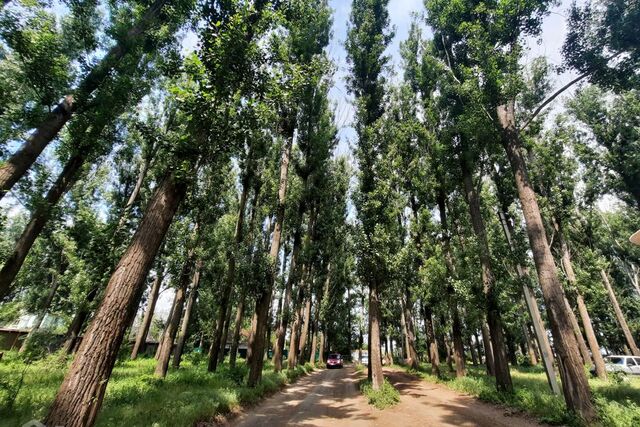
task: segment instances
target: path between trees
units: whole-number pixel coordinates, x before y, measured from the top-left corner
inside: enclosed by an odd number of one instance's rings
[[[397,370],[385,369],[385,375],[396,387],[400,391],[401,397],[400,403],[393,407],[382,411],[370,406],[358,390],[358,381],[363,377],[351,367],[339,370],[323,370],[302,378],[295,384],[280,392],[226,424],[235,427],[282,426],[302,425],[310,426],[441,426],[525,427],[538,426],[536,422],[517,415],[509,415],[504,409],[453,391],[441,385],[425,382],[416,377]]]

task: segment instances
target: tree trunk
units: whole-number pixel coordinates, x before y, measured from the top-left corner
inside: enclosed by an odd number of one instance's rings
[[[589,361],[593,360],[597,376],[604,381],[607,377],[604,360],[600,352],[600,348],[585,304],[583,298],[577,285],[577,280],[573,268],[571,260],[571,256],[568,245],[563,236],[563,231],[559,222],[555,219],[554,224],[557,232],[557,236],[562,258],[561,259],[567,279],[572,288],[575,289],[577,306],[585,333],[591,352],[591,357]]]
[[[446,208],[446,197],[444,190],[441,186],[438,192],[437,200],[441,222],[442,236],[442,243],[446,266],[447,268],[448,282],[446,286],[449,307],[453,322],[452,326],[454,358],[456,366],[455,372],[457,377],[466,376],[464,349],[462,337],[462,329],[456,295],[452,283],[456,275],[455,266],[453,262],[450,245],[450,239]]]
[[[194,229],[194,246],[189,249],[184,262],[178,279],[179,285],[175,293],[171,316],[163,333],[162,342],[155,371],[155,375],[159,377],[164,378],[167,372],[171,354],[173,351],[174,343],[182,317],[187,290],[191,279],[191,275],[194,270],[195,246],[197,244],[199,233],[199,227],[197,222]],[[195,284],[199,279],[199,272],[195,270],[191,283]]]
[[[589,422],[595,418],[596,414],[592,401],[592,397],[587,378],[581,363],[578,345],[571,327],[569,316],[566,310],[562,288],[548,243],[540,211],[535,193],[530,183],[515,120],[514,103],[497,107],[497,113],[503,132],[503,144],[513,171],[526,225],[529,241],[548,313],[557,353],[564,370],[563,392],[568,409]]]
[[[304,320],[300,337],[299,347],[298,348],[300,356],[298,359],[298,364],[303,365],[306,359],[306,350],[308,335],[309,335],[311,315],[311,295],[309,295],[305,303],[304,314]]]
[[[276,211],[276,221],[272,237],[269,256],[270,260],[270,264],[267,282],[261,291],[256,303],[254,320],[255,322],[252,326],[252,334],[250,338],[249,347],[252,356],[249,370],[248,381],[248,385],[252,387],[256,386],[261,380],[264,357],[265,337],[273,288],[275,283],[278,269],[277,267],[281,236],[284,223],[285,206],[287,190],[287,179],[294,132],[292,128],[290,133],[286,139],[286,143],[284,147],[280,164],[280,172],[278,194],[278,205]]]
[[[569,314],[569,318],[571,323],[578,346],[582,361],[584,365],[591,365],[592,363],[591,356],[587,347],[586,342],[583,337],[582,332],[579,325],[572,308],[565,294],[565,302],[566,308]]]
[[[538,304],[529,287],[529,275],[527,270],[518,263],[516,263],[516,269],[519,277],[522,283],[523,294],[528,311],[532,321],[537,342],[540,349],[547,378],[550,388],[554,394],[559,395],[560,389],[557,382],[556,375],[553,365],[553,354],[539,309]],[[513,229],[513,225],[508,216],[508,208],[505,200],[501,200],[502,207],[498,214],[507,241],[511,250],[515,255],[515,246],[512,239]]]
[[[184,349],[185,342],[188,335],[188,329],[191,318],[192,311],[197,297],[200,280],[201,271],[203,263],[202,259],[198,259],[196,263],[190,291],[183,317],[178,338],[175,347],[172,365],[175,369],[179,368]]]
[[[478,366],[478,362],[476,350],[473,342],[473,338],[472,334],[468,334],[467,336],[468,338],[467,342],[470,349],[473,367]]]
[[[141,165],[140,169],[134,188],[131,193],[123,210],[116,228],[114,235],[118,234],[119,230],[124,226],[127,220],[129,213],[131,210],[140,193],[143,183],[149,169],[151,162],[151,155],[143,156],[143,161]]]
[[[144,283],[157,252],[179,205],[186,192],[186,186],[170,174],[161,183],[150,200],[144,216],[129,246],[122,257],[108,283],[102,302],[84,336],[79,349],[58,391],[44,423],[48,425],[63,425],[69,427],[93,425],[102,402],[108,381],[127,327],[136,310],[144,288]]]
[[[214,341],[211,354],[209,355],[208,372],[215,372],[219,361],[219,350],[221,346],[227,344],[221,342],[223,334],[223,328],[229,324],[225,320],[227,314],[230,296],[235,284],[236,276],[236,254],[243,240],[243,231],[245,212],[249,192],[250,184],[248,178],[243,179],[242,191],[240,197],[237,214],[234,235],[234,245],[227,253],[228,262],[225,286],[219,308],[217,326],[214,332]]]
[[[218,365],[223,364],[225,356],[225,351],[228,338],[228,334],[230,327],[231,316],[232,310],[232,306],[233,305],[229,304],[227,309],[227,313],[225,319],[222,338],[221,340],[218,359]],[[269,335],[267,332],[267,340]]]
[[[403,316],[405,321],[407,354],[407,364],[412,368],[417,369],[419,365],[418,355],[416,348],[416,339],[414,331],[413,317],[411,311],[411,293],[408,285],[405,289],[405,297],[402,301]]]
[[[487,318],[493,351],[494,367],[496,386],[499,391],[512,392],[513,388],[505,347],[500,309],[498,299],[498,293],[495,287],[495,279],[492,271],[490,250],[487,239],[485,223],[482,216],[480,196],[473,182],[473,171],[471,162],[464,153],[461,157],[461,166],[466,198],[468,204],[473,230],[478,242],[481,267],[481,273],[487,312]]]
[[[74,113],[85,108],[90,95],[97,89],[130,50],[137,45],[157,19],[162,9],[169,0],[156,0],[146,11],[134,26],[130,28],[121,41],[109,50],[103,58],[87,75],[80,84],[76,92],[78,97],[67,95],[32,133],[26,140],[19,150],[0,166],[0,200],[28,170],[51,141],[55,139],[62,128],[71,118]]]
[[[522,328],[524,339],[526,349],[526,353],[529,359],[529,363],[533,366],[536,366],[538,363],[533,341],[531,338],[528,328],[527,322],[526,321],[522,323]]]
[[[489,333],[489,328],[486,322],[483,322],[481,326],[481,330],[483,342],[485,357],[485,363],[488,376],[495,376],[493,351]]]
[[[324,331],[320,331],[319,346],[319,363],[322,367],[326,362],[324,355],[325,353],[325,345],[326,347],[325,340],[325,333]]]
[[[30,341],[35,333],[39,330],[46,315],[49,309],[54,298],[59,285],[58,275],[57,271],[51,274],[51,286],[46,298],[41,308],[39,313],[36,318],[35,322],[28,334],[19,350],[19,354],[20,353],[24,352],[27,348]]]
[[[637,356],[640,357],[640,351],[637,346],[632,334],[625,319],[624,315],[620,307],[616,296],[610,284],[607,273],[603,270],[600,270],[600,274],[612,304],[618,321],[623,331],[627,344],[630,349],[633,356]]]
[[[440,370],[439,365],[440,365],[437,341],[433,321],[433,317],[432,310],[430,306],[425,306],[424,311],[425,325],[427,338],[429,342],[429,356],[431,364],[431,374],[440,377]]]
[[[23,264],[36,239],[42,231],[51,215],[52,209],[60,199],[73,185],[77,180],[79,176],[86,159],[85,154],[76,154],[69,159],[55,182],[49,190],[43,202],[38,205],[25,229],[16,243],[12,252],[7,259],[0,273],[0,300],[6,297],[11,290],[11,286],[15,278]]]
[[[370,282],[369,307],[370,340],[369,353],[369,364],[371,372],[371,385],[374,390],[380,390],[384,382],[384,378],[382,368],[382,361],[380,347],[380,321],[381,317],[380,308],[380,303],[378,293],[378,286],[375,279]]]
[[[320,304],[317,300],[313,318],[312,333],[313,338],[312,338],[310,354],[309,359],[310,364],[315,368],[316,354],[317,349],[318,327],[318,319],[320,312]]]
[[[231,368],[235,368],[239,343],[241,329],[244,315],[245,301],[246,296],[244,289],[238,302],[238,303],[234,325],[234,332],[231,345],[230,352],[229,364]]]
[[[295,229],[293,246],[289,270],[289,274],[286,281],[283,302],[282,312],[276,327],[276,343],[273,357],[274,371],[279,373],[282,369],[282,363],[286,334],[291,315],[291,296],[293,284],[296,276],[298,267],[297,263],[299,255],[301,243],[301,233],[300,229]]]
[[[150,328],[158,297],[164,274],[164,267],[162,263],[159,263],[158,270],[150,291],[148,303],[141,323],[138,329],[135,342],[130,356],[131,360],[135,360],[140,352],[144,352],[146,345],[146,339]]]

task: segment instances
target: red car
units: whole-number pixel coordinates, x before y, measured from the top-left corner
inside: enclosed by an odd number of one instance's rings
[[[327,360],[327,361],[326,365],[327,369],[336,368],[343,368],[343,362],[342,358],[340,354],[330,354]]]

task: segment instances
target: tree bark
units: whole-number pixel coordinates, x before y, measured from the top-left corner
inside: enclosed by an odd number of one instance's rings
[[[188,252],[179,276],[179,285],[175,293],[171,316],[163,333],[162,343],[158,357],[158,361],[155,370],[155,375],[162,378],[166,376],[171,355],[174,347],[174,343],[182,317],[187,290],[190,282],[191,274],[194,269],[195,248],[193,246]],[[198,277],[198,272],[196,271],[191,282],[194,283]],[[194,234],[196,235],[195,240],[197,242],[198,226],[196,223]]]
[[[86,155],[82,153],[73,155],[67,162],[62,171],[48,192],[44,200],[38,205],[25,229],[16,243],[12,252],[7,259],[3,267],[0,271],[0,301],[11,292],[11,286],[15,278],[23,264],[36,239],[42,231],[50,217],[53,208],[64,194],[70,189],[77,180],[79,176],[86,159]]]
[[[144,288],[143,286],[156,254],[179,205],[186,192],[186,185],[169,174],[158,187],[149,203],[144,216],[129,246],[122,257],[108,283],[102,302],[84,336],[79,349],[58,391],[44,423],[48,425],[63,425],[67,427],[86,426],[93,425],[102,402],[108,381],[127,327],[134,314]]]
[[[622,329],[627,343],[633,355],[640,357],[640,351],[637,346],[632,334],[625,319],[624,315],[620,307],[616,296],[610,284],[607,273],[603,270],[600,270],[600,274],[614,309],[618,322]]]
[[[425,325],[427,338],[429,342],[429,356],[431,364],[431,374],[440,377],[440,370],[439,366],[440,364],[438,348],[433,320],[432,310],[430,306],[424,305],[424,311]]]
[[[578,345],[571,327],[569,316],[566,310],[562,288],[547,239],[540,211],[535,193],[530,183],[515,120],[514,103],[510,103],[497,107],[497,113],[503,132],[503,144],[513,171],[526,225],[530,245],[548,313],[557,353],[564,370],[563,392],[568,409],[589,422],[595,418],[596,414],[588,381],[580,360]]]
[[[452,318],[453,345],[456,377],[461,377],[466,375],[464,348],[462,336],[462,329],[456,297],[452,282],[456,278],[456,273],[451,251],[449,230],[446,209],[446,197],[444,190],[441,186],[438,192],[437,200],[441,222],[442,236],[442,243],[447,273],[449,279],[446,288],[448,299],[448,303]]]
[[[28,170],[38,157],[76,112],[85,108],[90,95],[95,91],[110,74],[124,56],[142,39],[146,32],[157,19],[162,8],[169,0],[156,0],[146,11],[134,26],[129,29],[125,37],[120,42],[110,49],[100,62],[90,71],[80,84],[76,92],[77,96],[67,95],[31,134],[18,151],[11,156],[0,168],[0,200]]]
[[[158,270],[150,291],[148,303],[141,323],[138,329],[135,342],[131,354],[131,360],[135,360],[140,352],[144,352],[146,345],[146,339],[150,328],[158,297],[164,274],[164,267],[162,263],[159,263]]]
[[[232,306],[233,305],[229,304],[227,309],[227,313],[225,318],[225,322],[221,341],[220,346],[218,358],[218,363],[219,365],[224,362],[226,345],[228,338],[228,334],[230,327],[231,316],[232,310]],[[267,331],[267,341],[269,336],[269,334]]]
[[[152,159],[150,155],[143,156],[143,161],[141,165],[135,185],[129,197],[120,217],[118,224],[114,233],[115,236],[118,232],[125,224],[129,214],[132,208],[140,193],[143,183],[148,171],[151,164]]]
[[[495,376],[493,350],[490,338],[489,332],[489,328],[486,322],[483,322],[481,326],[481,330],[483,342],[485,357],[485,363],[488,376]]]
[[[554,394],[559,395],[561,390],[557,383],[556,374],[553,365],[553,354],[539,309],[538,304],[529,287],[529,276],[528,271],[517,262],[516,267],[517,272],[522,284],[523,294],[528,311],[533,323],[535,336],[540,350],[549,386]],[[515,254],[515,246],[512,239],[513,231],[513,225],[508,216],[508,206],[506,201],[502,200],[502,207],[498,214],[505,236],[511,251]]]
[[[175,347],[172,365],[175,368],[179,368],[184,350],[184,346],[188,335],[188,330],[194,305],[197,298],[200,281],[201,271],[203,263],[202,259],[198,259],[196,262],[191,288],[182,320],[180,331]]]
[[[306,359],[306,351],[308,335],[309,335],[311,315],[311,296],[310,293],[305,303],[304,312],[304,319],[300,336],[300,340],[298,349],[300,356],[298,359],[298,364],[303,365]]]
[[[401,301],[403,311],[402,316],[404,318],[407,353],[407,365],[414,369],[418,369],[419,363],[416,347],[416,339],[414,331],[413,317],[412,315],[410,306],[411,302],[411,293],[409,287],[405,286],[405,298]]]
[[[505,342],[503,334],[501,315],[498,299],[498,294],[495,288],[495,279],[492,271],[490,250],[487,239],[485,223],[482,216],[480,196],[473,182],[473,171],[471,163],[464,153],[461,157],[461,166],[466,198],[468,204],[473,229],[479,245],[479,255],[481,266],[481,273],[486,306],[489,329],[493,351],[494,369],[497,390],[512,393],[513,385],[510,373],[508,360],[505,351]]]
[[[294,234],[292,254],[289,269],[289,274],[286,281],[283,301],[282,312],[276,327],[276,343],[273,357],[274,371],[279,373],[282,369],[282,361],[286,335],[286,331],[288,327],[291,316],[291,296],[293,284],[296,277],[298,267],[297,263],[299,255],[301,243],[301,232],[298,228]]]
[[[244,315],[245,301],[246,296],[244,290],[243,291],[239,300],[236,312],[235,320],[234,325],[234,332],[231,346],[230,351],[230,355],[229,364],[231,368],[235,368],[240,337],[240,334]]]
[[[591,353],[591,357],[589,361],[593,361],[597,376],[601,379],[606,380],[607,376],[603,357],[600,352],[600,347],[597,340],[586,305],[577,285],[577,280],[573,268],[570,251],[567,243],[564,238],[562,228],[560,223],[555,219],[554,223],[557,233],[557,237],[561,252],[561,259],[568,282],[575,291],[576,295],[576,301],[584,330]]]
[[[228,324],[225,320],[227,314],[230,297],[234,287],[236,278],[236,254],[243,240],[243,232],[245,212],[249,192],[250,182],[246,177],[243,181],[242,190],[240,197],[237,214],[234,235],[234,243],[232,248],[227,253],[228,262],[226,279],[222,297],[220,301],[218,316],[217,327],[214,333],[214,342],[209,359],[208,368],[208,372],[215,372],[219,361],[219,353],[221,345],[227,344],[222,342],[223,330]]]
[[[281,236],[283,230],[289,165],[293,140],[293,128],[290,133],[287,137],[280,164],[280,172],[278,194],[278,203],[276,211],[276,221],[272,237],[269,256],[270,266],[267,282],[261,291],[256,303],[254,319],[256,321],[252,325],[252,333],[250,338],[249,347],[252,356],[248,376],[248,386],[255,387],[261,380],[265,346],[265,337],[273,288],[275,283],[278,269],[277,267]]]
[[[384,378],[382,368],[382,360],[380,346],[380,321],[381,317],[380,308],[380,303],[378,293],[378,286],[376,280],[370,281],[369,308],[370,339],[369,354],[369,364],[371,372],[371,385],[374,390],[378,390],[383,386]]]
[[[591,356],[587,347],[586,342],[583,337],[582,332],[579,325],[572,308],[565,294],[565,300],[566,308],[569,314],[569,318],[571,323],[578,346],[582,361],[584,365],[591,365],[592,363]]]

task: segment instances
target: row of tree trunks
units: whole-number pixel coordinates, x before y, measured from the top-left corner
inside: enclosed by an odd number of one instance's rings
[[[252,328],[248,348],[250,355],[248,382],[249,387],[256,386],[261,381],[265,347],[265,338],[273,289],[278,269],[278,258],[280,249],[282,229],[283,231],[289,165],[293,140],[294,131],[292,127],[285,140],[280,165],[280,169],[278,193],[278,204],[276,210],[276,220],[271,242],[269,254],[270,269],[266,282],[261,290],[256,302],[255,312],[252,323]]]
[[[402,313],[405,321],[406,333],[407,361],[407,365],[417,370],[419,364],[418,355],[416,348],[416,338],[412,312],[411,311],[412,298],[410,289],[407,285],[405,289],[404,299],[402,299]]]
[[[461,377],[466,375],[465,360],[462,332],[462,328],[457,300],[452,282],[456,276],[455,266],[453,262],[453,257],[451,251],[449,230],[446,209],[446,195],[441,185],[437,197],[442,233],[442,244],[447,270],[448,282],[446,286],[449,307],[452,318],[452,324],[453,346],[456,376]]]
[[[438,346],[436,337],[432,310],[430,304],[423,304],[423,314],[425,325],[425,330],[428,343],[429,353],[429,358],[431,365],[431,374],[440,377],[440,364]]]
[[[145,12],[141,18],[128,31],[116,45],[110,49],[99,63],[95,65],[81,82],[74,96],[68,95],[47,115],[42,123],[33,131],[20,148],[5,162],[0,167],[0,200],[29,169],[49,143],[56,138],[60,131],[76,112],[85,108],[90,95],[99,87],[126,54],[143,39],[147,30],[154,25],[162,9],[169,0],[156,0]]]
[[[517,262],[516,269],[519,277],[522,283],[523,295],[534,329],[534,333],[539,347],[549,386],[554,394],[560,395],[560,389],[556,377],[553,360],[553,352],[550,345],[547,334],[539,309],[538,304],[529,287],[529,276],[528,271]],[[512,222],[509,218],[507,200],[501,200],[502,207],[498,214],[505,236],[511,251],[515,254],[515,246],[512,237],[514,231]]]
[[[600,274],[614,309],[616,317],[622,329],[629,348],[634,356],[640,357],[640,352],[626,321],[610,282],[607,274],[604,270],[600,270]]]
[[[561,260],[566,277],[572,289],[574,289],[576,296],[576,301],[584,330],[591,353],[591,359],[594,364],[596,373],[599,378],[605,380],[607,376],[604,362],[592,323],[581,293],[577,285],[577,281],[571,260],[571,256],[568,245],[564,237],[562,228],[559,221],[555,220],[554,225],[556,229],[558,243],[561,253]]]
[[[218,313],[217,327],[214,333],[214,339],[212,347],[212,351],[209,356],[208,369],[209,372],[215,372],[220,359],[219,355],[221,346],[224,355],[224,345],[223,338],[225,327],[228,329],[228,322],[225,321],[229,307],[230,297],[235,285],[236,275],[236,255],[243,240],[243,234],[244,220],[250,185],[248,179],[244,178],[238,208],[232,248],[227,253],[228,264],[225,284],[219,306]]]
[[[162,262],[159,262],[158,265],[156,275],[152,284],[148,299],[148,302],[140,325],[137,331],[136,337],[130,358],[134,360],[138,357],[139,353],[144,352],[146,345],[146,340],[152,321],[162,282],[164,275],[164,266]]]
[[[193,233],[194,235],[192,244],[188,251],[178,278],[178,286],[175,293],[172,311],[164,331],[161,344],[159,347],[158,360],[155,371],[155,375],[162,378],[166,376],[171,355],[173,353],[174,343],[182,317],[188,289],[189,283],[196,284],[196,280],[199,280],[199,273],[194,267],[196,263],[195,261],[196,251],[195,247],[199,239],[199,226],[196,222]]]
[[[489,329],[493,351],[494,365],[494,372],[496,380],[496,386],[499,391],[512,392],[513,388],[505,347],[500,309],[491,262],[491,255],[487,239],[485,223],[482,216],[480,196],[473,182],[473,168],[471,160],[467,158],[467,153],[462,153],[461,158],[461,167],[466,198],[469,209],[473,229],[478,242],[480,251],[479,255],[481,266],[481,273],[486,306]]]
[[[243,289],[238,302],[236,310],[236,314],[234,322],[234,330],[230,349],[229,362],[230,367],[234,368],[236,365],[237,356],[240,339],[242,324],[244,316],[246,293],[247,292]]]
[[[516,121],[514,102],[510,102],[497,107],[496,113],[503,132],[502,141],[513,172],[525,222],[530,245],[539,279],[560,364],[563,370],[563,392],[568,409],[577,414],[587,422],[593,420],[596,415],[587,378],[581,363],[577,342],[571,326],[565,303],[561,285],[547,238],[536,195],[530,183]]]
[[[193,310],[198,294],[198,290],[200,283],[200,279],[203,262],[199,257],[196,263],[194,273],[187,303],[185,308],[179,333],[174,352],[172,366],[177,369],[180,365],[186,340],[188,336],[188,330]]]
[[[289,273],[285,285],[282,310],[281,315],[276,326],[276,343],[273,358],[274,370],[279,373],[282,369],[282,362],[284,351],[286,333],[291,317],[291,295],[294,281],[296,280],[298,268],[298,260],[302,243],[300,225],[294,232],[292,253],[289,268]],[[298,208],[298,214],[303,216],[303,208]]]
[[[173,174],[168,174],[160,183],[148,204],[145,214],[127,249],[123,255],[108,283],[101,303],[83,338],[78,351],[58,391],[44,423],[48,425],[62,425],[69,427],[93,425],[101,405],[110,375],[127,328],[136,311],[144,289],[144,283],[163,239],[186,192],[186,185],[175,178]]]

